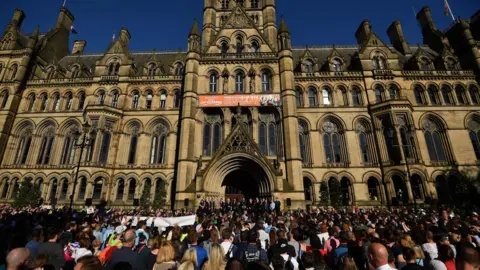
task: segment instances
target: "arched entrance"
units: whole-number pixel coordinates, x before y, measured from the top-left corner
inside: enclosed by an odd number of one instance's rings
[[[381,193],[381,188],[378,181],[375,177],[370,177],[367,182],[368,189],[369,199],[376,202],[376,201],[380,201],[382,200]]]
[[[353,200],[352,201],[351,183],[349,179],[345,177],[343,177],[340,182],[342,198],[342,204],[345,205],[350,205],[350,204]]]
[[[313,188],[311,180],[307,177],[304,177],[303,180],[304,190],[304,194],[305,200],[309,201],[313,200]]]
[[[423,184],[422,180],[420,176],[416,174],[413,174],[411,177],[410,181],[412,192],[412,194],[415,200],[423,200],[425,197],[425,193]]]
[[[204,181],[203,188],[210,196],[224,196],[231,199],[252,198],[271,198],[272,194],[274,180],[276,176],[268,163],[264,159],[245,153],[238,152],[223,156],[216,161],[208,168],[203,176]]]

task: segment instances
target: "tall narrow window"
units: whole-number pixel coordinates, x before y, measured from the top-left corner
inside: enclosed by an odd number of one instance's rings
[[[441,137],[442,137],[440,132],[443,132],[435,122],[428,119],[424,121],[424,134],[427,147],[431,161],[446,161],[445,151],[443,146]]]
[[[68,179],[64,178],[63,178],[61,182],[62,182],[61,187],[60,200],[65,200],[67,198],[68,188]]]
[[[118,107],[119,96],[119,92],[115,90],[115,91],[112,92],[112,107],[116,107],[114,108]]]
[[[104,105],[105,101],[105,93],[102,89],[101,92],[100,90],[98,94],[99,98],[98,99],[99,105]]]
[[[375,99],[376,103],[381,103],[383,100],[382,95],[383,91],[383,87],[379,86],[376,86],[374,89]]]
[[[324,133],[323,136],[323,141],[326,159],[326,163],[336,163],[343,162],[343,155],[341,151],[341,138],[339,132],[338,126],[327,119],[324,123],[322,128]]]
[[[67,93],[65,97],[65,110],[70,110],[71,108],[71,106],[73,101],[73,97],[72,93]]]
[[[257,41],[252,41],[251,45],[251,49],[253,53],[258,53],[260,51],[260,47]]]
[[[264,71],[262,74],[262,90],[263,92],[267,92],[272,91],[271,84],[271,76],[272,78],[270,71]]]
[[[259,128],[259,145],[262,152],[262,153],[266,154],[267,152],[267,131],[266,126],[264,123],[260,123]]]
[[[71,78],[74,79],[78,77],[80,71],[78,66],[74,66],[72,69],[71,74]]]
[[[309,152],[310,147],[309,142],[309,132],[307,124],[303,121],[299,121],[299,140],[300,152],[302,160],[302,164],[305,165],[310,165],[311,163]]]
[[[41,142],[41,146],[39,151],[39,155],[37,160],[37,164],[49,164],[51,156],[55,138],[54,128],[52,127],[48,127],[50,128],[47,128],[43,135]]]
[[[393,84],[389,86],[389,91],[390,99],[395,100],[400,98],[398,87],[395,85]]]
[[[103,178],[97,178],[95,181],[93,186],[93,190],[92,199],[97,200],[101,199],[102,192],[103,186]]]
[[[89,138],[90,138],[89,146],[87,148],[86,161],[90,162],[93,161],[93,158],[95,146],[96,141],[97,133],[96,131],[92,131],[90,134]]]
[[[138,139],[137,135],[133,135],[131,138],[130,142],[130,146],[128,160],[128,164],[134,164],[135,162],[137,146]]]
[[[157,68],[156,64],[152,63],[148,65],[148,77],[152,78],[153,77],[157,74],[156,73]]]
[[[202,148],[203,148],[202,152],[204,156],[209,156],[214,155],[219,148],[222,142],[223,134],[223,128],[221,116],[216,114],[205,115],[205,120],[203,128],[203,144]],[[232,123],[233,126],[233,120]]]
[[[133,90],[132,97],[132,107],[133,109],[137,109],[139,104],[139,98],[140,96],[138,91],[136,89],[134,92]]]
[[[167,94],[166,90],[161,90],[160,97],[160,108],[164,109],[166,106]]]
[[[296,103],[297,107],[301,107],[305,106],[303,104],[303,92],[301,88],[299,87],[297,87],[295,91]]]
[[[360,89],[357,87],[353,87],[352,92],[352,101],[354,106],[357,106],[362,104],[362,100],[361,93]]]
[[[152,107],[153,94],[151,90],[148,90],[146,94],[146,107],[147,109],[151,109]]]
[[[119,179],[117,183],[117,189],[116,200],[118,201],[123,200],[124,190],[125,188],[124,181],[123,179]]]
[[[32,94],[29,94],[28,99],[28,105],[27,110],[28,112],[32,112],[34,108],[36,97],[34,93],[30,93]]]
[[[405,158],[410,159],[408,158],[412,158],[412,145],[409,143],[412,141],[405,127],[401,127],[400,130],[401,144],[402,142],[403,151]]]
[[[313,73],[314,71],[314,64],[311,60],[307,59],[308,60],[305,60],[303,65],[304,67],[304,72],[307,73]]]
[[[453,100],[451,96],[451,88],[445,85],[443,86],[442,87],[442,94],[444,101],[446,105],[451,105],[453,104]]]
[[[114,68],[114,73],[113,75],[117,76],[119,75],[120,63],[116,62],[118,63],[115,63]]]
[[[228,43],[225,41],[224,40],[221,44],[221,53],[224,55],[228,53]]]
[[[3,181],[4,183],[5,181],[4,187],[2,191],[1,196],[2,199],[6,199],[8,194],[8,190],[10,185],[9,186],[9,182],[8,178],[4,178]]]
[[[465,90],[462,86],[458,85],[455,87],[455,91],[458,103],[461,105],[463,105],[467,104],[466,98],[465,95]]]
[[[0,104],[0,109],[4,109],[6,107],[9,96],[8,90],[4,90],[0,96],[1,101]]]
[[[31,143],[32,137],[32,129],[31,127],[27,127],[21,132],[18,145],[17,147],[17,151],[15,160],[15,164],[25,164],[27,159]]]
[[[480,123],[474,120],[470,120],[468,123],[469,132],[469,136],[472,144],[475,155],[477,160],[480,160]]]
[[[239,36],[236,39],[236,50],[237,54],[243,53],[244,46],[243,45],[243,38]]]
[[[244,92],[244,85],[245,75],[243,71],[238,71],[235,76],[235,80],[236,92]]]
[[[83,110],[86,98],[85,92],[81,92],[79,95],[79,101],[78,108],[79,110]]]
[[[54,67],[49,67],[47,70],[47,74],[46,79],[49,80],[53,79],[55,70]]]
[[[217,122],[214,126],[213,135],[213,153],[214,153],[219,149],[222,139],[222,129],[220,124],[218,123]]]
[[[217,92],[218,86],[218,74],[216,72],[212,72],[210,75],[209,86],[209,90],[212,94],[213,93]]]
[[[338,59],[334,59],[332,62],[332,67],[334,72],[341,72],[342,70],[342,62]]]
[[[343,104],[344,106],[348,106],[350,102],[349,103],[349,98],[348,91],[343,86],[339,86],[338,89],[342,94]]]
[[[52,201],[56,196],[57,191],[58,187],[58,182],[56,178],[54,178],[50,181],[52,181],[50,185],[50,195],[48,199],[48,201]]]
[[[369,157],[368,148],[367,136],[365,132],[361,132],[359,135],[359,140],[361,153],[362,159],[363,162],[366,163],[370,161]]]
[[[150,151],[150,163],[153,164],[162,164],[165,162],[166,142],[168,131],[167,127],[163,124],[157,124],[154,129],[152,135],[152,141]]]
[[[430,101],[432,105],[439,105],[438,91],[436,87],[432,85],[430,85],[427,90]]]
[[[181,99],[181,95],[180,90],[179,91],[178,89],[174,91],[174,108],[180,108]]]
[[[101,148],[99,160],[100,165],[101,164],[107,164],[109,151],[110,144],[111,138],[111,133],[107,131],[105,131],[103,135],[102,143]]]
[[[131,179],[129,183],[128,194],[128,200],[134,200],[135,196],[136,186],[136,181],[135,179]]]
[[[480,103],[479,100],[479,95],[478,88],[476,86],[472,85],[469,88],[469,93],[471,100],[473,104],[478,105]]]
[[[61,158],[61,164],[73,164],[74,160],[75,152],[75,147],[77,143],[78,137],[76,133],[77,128],[72,128],[68,135],[65,138],[64,145]]]
[[[85,177],[81,177],[79,182],[79,186],[78,199],[81,200],[85,199],[86,191],[87,184],[86,179]]]
[[[175,67],[175,71],[174,72],[176,73],[173,73],[177,76],[179,76],[183,75],[184,69],[184,67],[182,63],[177,63]]]
[[[426,105],[426,103],[423,89],[419,86],[415,86],[414,90],[415,98],[417,105]]]
[[[10,78],[12,81],[16,79],[17,72],[18,70],[18,66],[15,64],[11,66],[11,76]]]
[[[272,122],[271,121],[268,127],[268,151],[269,155],[273,156],[277,154],[277,131],[276,124]]]
[[[54,111],[58,111],[60,108],[60,95],[57,93],[56,92],[53,96],[53,109]]]
[[[203,155],[206,156],[210,156],[211,154],[211,125],[207,124],[205,124],[203,130]]]
[[[309,87],[308,91],[309,105],[310,107],[314,107],[318,106],[317,96],[317,92],[315,88],[313,87]]]
[[[324,88],[322,91],[323,105],[327,106],[331,106],[333,105],[332,94],[330,89]]]
[[[41,99],[40,111],[46,111],[47,107],[48,98],[46,94],[42,94]]]

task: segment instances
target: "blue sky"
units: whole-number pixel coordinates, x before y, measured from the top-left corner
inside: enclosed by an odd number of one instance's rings
[[[135,50],[170,49],[185,48],[188,32],[195,17],[202,21],[204,0],[67,0],[67,6],[75,17],[75,26],[79,33],[71,38],[71,42],[75,39],[87,39],[87,52],[102,52],[106,49],[114,31],[118,32],[123,25],[128,28],[132,36],[130,49]],[[452,22],[450,17],[446,17],[443,12],[443,0],[404,0],[400,1],[384,0],[337,0],[333,1],[317,0],[277,0],[277,17],[284,16],[291,32],[293,44],[299,46],[303,45],[356,44],[354,34],[360,22],[364,19],[370,20],[374,30],[385,42],[389,43],[386,33],[388,26],[396,19],[400,20],[408,42],[412,44],[422,43],[421,33],[413,14],[412,6],[416,11],[426,5],[430,6],[437,27],[443,31]],[[63,0],[0,0],[0,22],[3,28],[9,22],[15,8],[23,9],[27,16],[22,27],[23,32],[31,32],[38,24],[43,33],[54,25]],[[480,0],[449,0],[450,5],[455,15],[467,19],[476,11],[480,9]]]

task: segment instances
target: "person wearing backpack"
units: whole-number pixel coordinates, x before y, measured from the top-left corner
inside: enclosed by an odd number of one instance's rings
[[[248,244],[245,249],[242,260],[247,269],[248,264],[254,263],[260,261],[266,264],[268,264],[268,260],[266,252],[262,249],[258,247],[257,242],[257,241],[259,237],[258,232],[255,230],[249,230],[248,233]]]
[[[231,229],[227,228],[225,228],[222,232],[222,237],[223,241],[221,244],[222,248],[223,246],[225,256],[227,260],[231,258],[237,251],[238,248],[233,244],[233,240],[232,233]]]
[[[345,256],[348,256],[349,249],[348,248],[348,233],[346,232],[341,232],[339,238],[340,244],[333,252],[333,257],[335,268],[336,269],[343,269],[342,264]]]

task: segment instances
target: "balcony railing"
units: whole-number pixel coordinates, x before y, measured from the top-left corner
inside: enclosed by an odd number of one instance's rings
[[[226,59],[224,60],[235,59],[256,59],[263,58],[261,59],[270,58],[274,58],[278,55],[275,53],[267,52],[255,53],[249,52],[245,52],[247,53],[230,53],[224,54],[214,53],[206,54],[202,55],[202,59],[205,60],[219,60]]]
[[[182,80],[182,76],[174,75],[160,75],[150,76],[144,75],[146,76],[135,76],[129,77],[130,80],[137,81],[147,81],[164,80]]]
[[[100,81],[103,82],[118,82],[119,80],[119,76],[117,75],[103,75],[105,76],[101,76]]]
[[[354,71],[343,71],[339,72],[337,71],[335,72],[324,71],[320,72],[308,73],[298,72],[294,73],[295,78],[308,77],[361,77],[363,76],[362,72]]]
[[[404,70],[406,71],[401,71],[401,74],[405,76],[416,76],[414,77],[421,76],[474,76],[474,75],[473,71],[469,70],[452,70],[446,71],[442,70],[434,71],[414,71]]]

